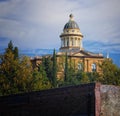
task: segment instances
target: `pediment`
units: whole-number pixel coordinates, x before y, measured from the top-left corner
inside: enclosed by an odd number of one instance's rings
[[[79,52],[73,53],[72,56],[80,56],[78,57],[83,56],[88,56],[88,55],[80,51]]]

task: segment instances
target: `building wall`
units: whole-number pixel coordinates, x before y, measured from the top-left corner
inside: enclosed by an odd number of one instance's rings
[[[68,62],[69,66],[71,63],[71,65],[76,71],[80,70],[78,66],[79,65],[81,64],[83,70],[81,71],[87,72],[91,72],[95,71],[96,72],[101,73],[101,68],[100,70],[99,64],[101,64],[103,62],[104,58],[100,57],[102,58],[96,57],[89,57],[87,58],[83,56],[84,57],[80,56],[82,57],[74,56],[68,56],[68,60],[69,64]],[[62,55],[57,56],[57,63],[58,69],[57,78],[59,79],[63,79],[64,75],[65,60],[65,56],[64,54]],[[42,57],[36,57],[33,59],[31,59],[31,62],[33,66],[33,68],[36,68],[41,62],[42,64]],[[95,64],[96,66],[96,70],[92,70],[92,65]]]
[[[101,70],[99,66],[102,62],[104,59],[105,58],[91,58],[77,57],[68,57],[68,60],[69,64],[68,62],[69,66],[71,64],[73,68],[74,66],[74,68],[77,72],[79,69],[78,65],[81,64],[83,67],[83,71],[86,72],[93,72],[92,68],[92,64],[95,64],[96,66],[96,71],[94,70],[96,72],[101,73]],[[59,56],[57,57],[58,71],[58,78],[62,78],[64,76],[63,72],[64,74],[65,60],[65,56]]]

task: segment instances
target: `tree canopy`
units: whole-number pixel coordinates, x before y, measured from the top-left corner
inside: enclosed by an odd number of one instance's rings
[[[99,66],[101,69],[101,73],[93,72],[85,72],[82,70],[77,70],[75,69],[75,65],[70,57],[68,57],[67,52],[65,55],[63,59],[62,58],[62,62],[64,69],[64,75],[63,80],[58,80],[57,77],[57,72],[59,71],[58,69],[59,67],[57,63],[57,58],[55,50],[54,48],[53,55],[45,57],[42,58],[42,63],[40,64],[34,70],[33,68],[29,57],[25,56],[20,57],[18,48],[13,46],[12,42],[11,40],[8,44],[8,46],[5,50],[5,53],[2,55],[0,55],[0,95],[16,94],[17,93],[33,91],[46,89],[64,86],[72,85],[76,85],[86,83],[96,82],[100,82],[103,84],[109,84],[116,85],[120,85],[120,68],[113,63],[111,59],[105,59]]]

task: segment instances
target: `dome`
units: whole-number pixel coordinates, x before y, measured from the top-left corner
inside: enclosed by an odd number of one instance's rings
[[[71,13],[69,17],[70,17],[70,20],[65,24],[64,29],[79,29],[79,27],[77,23],[73,20],[73,15]]]

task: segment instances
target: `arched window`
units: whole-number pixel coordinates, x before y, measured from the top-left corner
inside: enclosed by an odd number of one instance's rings
[[[83,70],[83,64],[82,63],[78,63],[78,70],[81,71]]]
[[[92,72],[96,72],[96,63],[93,63],[92,66]]]

